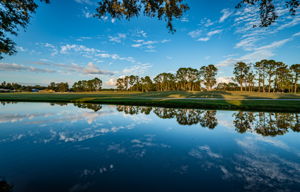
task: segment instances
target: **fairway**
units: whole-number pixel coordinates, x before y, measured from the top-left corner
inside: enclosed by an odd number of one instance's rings
[[[104,92],[66,93],[6,93],[0,94],[0,101],[31,102],[62,102],[85,103],[114,104],[153,106],[178,108],[199,108],[214,109],[237,110],[277,111],[284,112],[292,111],[299,112],[300,110],[300,94],[269,93],[260,93],[238,92],[213,91],[209,92],[186,92],[182,91],[160,92],[150,92],[146,93],[136,92],[122,92],[102,91]]]

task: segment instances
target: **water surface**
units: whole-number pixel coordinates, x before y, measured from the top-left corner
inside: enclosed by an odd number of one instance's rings
[[[15,103],[1,103],[0,108],[0,190],[10,186],[14,192],[18,192],[103,191],[241,191],[300,191],[300,113],[278,113],[204,110],[196,109],[175,109],[148,107],[84,104]]]

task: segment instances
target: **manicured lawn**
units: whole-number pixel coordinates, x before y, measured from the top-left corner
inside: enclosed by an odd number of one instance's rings
[[[0,93],[0,101],[48,102],[77,102],[94,103],[113,104],[136,105],[152,106],[171,107],[201,108],[214,109],[232,109],[266,111],[289,111],[300,112],[300,94],[267,93],[232,92],[215,91],[207,92],[185,92],[181,91],[161,92],[151,92],[147,93],[133,92],[114,92],[104,91],[106,92],[88,93]],[[197,98],[216,98],[220,100],[201,100]],[[254,100],[256,99],[273,99],[271,100]],[[289,99],[287,100],[275,100],[277,99]],[[188,98],[190,99],[183,99]]]

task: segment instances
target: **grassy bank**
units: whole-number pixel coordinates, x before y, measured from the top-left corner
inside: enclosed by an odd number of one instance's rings
[[[263,93],[233,92],[211,91],[213,92],[151,92],[147,93],[131,92],[110,92],[88,93],[53,93],[49,94],[45,93],[4,93],[0,94],[0,101],[12,101],[35,102],[82,102],[89,103],[112,104],[137,105],[149,106],[170,107],[200,108],[213,109],[242,110],[267,111],[296,112],[300,112],[300,100],[294,100],[296,99],[300,99],[300,94]],[[215,98],[219,100],[202,100],[198,98]],[[270,100],[255,100],[257,99],[272,99]],[[287,100],[275,100],[277,99],[289,99]]]

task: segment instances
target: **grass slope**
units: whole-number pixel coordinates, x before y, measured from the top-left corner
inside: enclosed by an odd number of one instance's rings
[[[295,112],[300,112],[300,101],[295,99],[300,99],[300,94],[265,93],[234,92],[213,91],[209,92],[194,92],[173,91],[169,92],[151,92],[147,93],[133,92],[109,92],[87,93],[4,93],[0,94],[0,101],[16,101],[39,102],[79,102],[90,103],[113,104],[136,105],[150,106],[171,107],[199,108],[214,109],[223,109],[268,111]],[[216,98],[220,100],[201,100],[198,98]],[[273,100],[254,100],[256,99],[275,99]],[[287,100],[275,100],[277,99],[289,99]],[[190,99],[183,99],[188,98]]]

